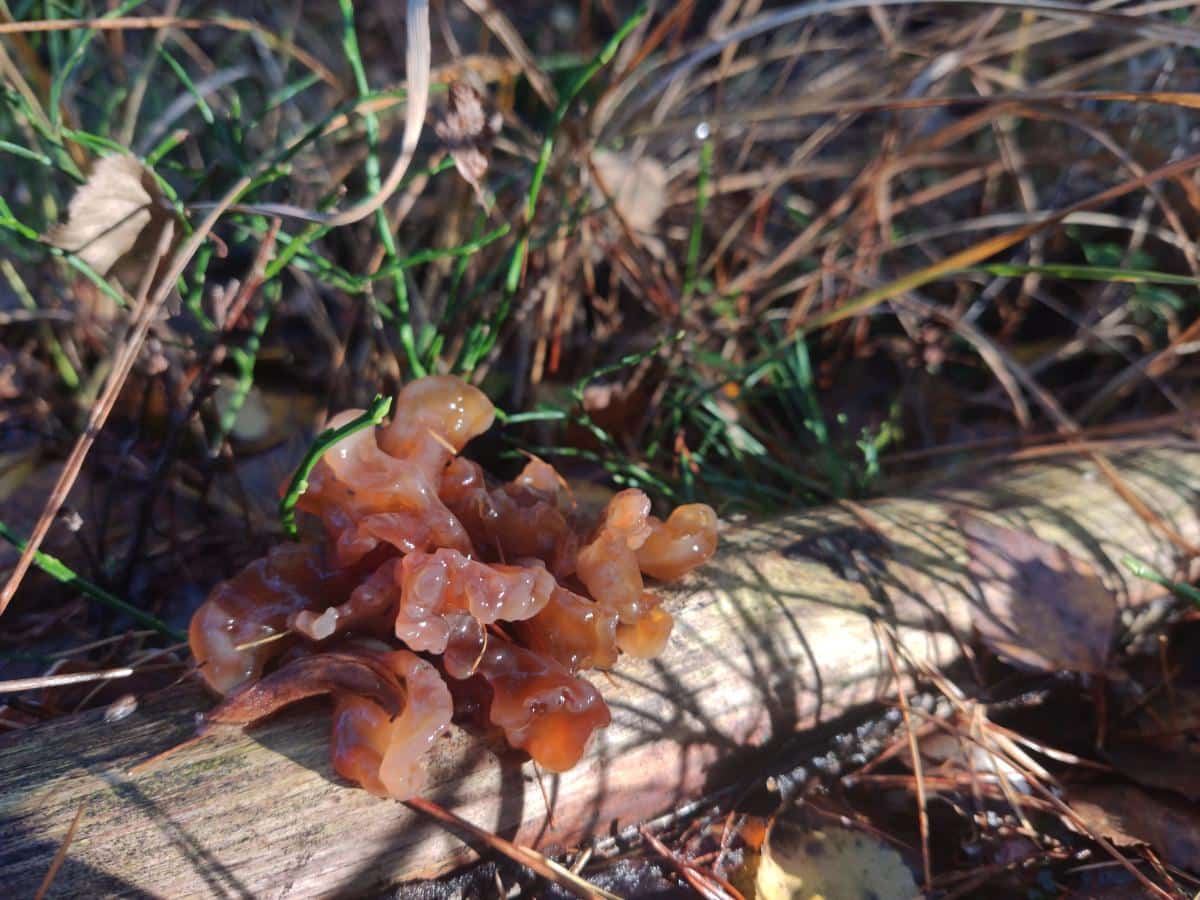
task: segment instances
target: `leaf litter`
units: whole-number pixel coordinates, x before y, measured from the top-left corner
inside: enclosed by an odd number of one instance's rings
[[[503,124],[503,117],[498,113],[487,114],[482,95],[469,84],[461,80],[450,84],[448,106],[445,116],[435,126],[436,133],[449,149],[458,172],[474,189],[482,204],[486,194],[482,183],[488,169],[491,147]]]
[[[1088,563],[1076,558],[1061,547],[1031,535],[967,514],[959,519],[968,544],[968,570],[978,584],[978,614],[972,622],[984,643],[1001,657],[1013,663],[1046,672],[1062,670],[1098,675],[1106,671],[1115,629],[1118,606],[1115,598]]]
[[[99,159],[84,184],[78,188],[69,203],[67,221],[50,229],[44,238],[51,244],[76,255],[102,276],[107,275],[123,258],[135,253],[127,268],[135,278],[141,275],[152,254],[158,229],[148,229],[153,220],[167,217],[162,193],[151,172],[137,158],[119,153]]]

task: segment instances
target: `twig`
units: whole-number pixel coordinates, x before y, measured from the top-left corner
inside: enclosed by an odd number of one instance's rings
[[[490,847],[532,870],[543,877],[581,897],[608,900],[622,900],[619,897],[588,882],[568,869],[534,850],[513,843],[473,824],[431,801],[417,797],[405,801],[406,805],[443,823],[465,831]]]
[[[641,835],[687,882],[699,894],[707,900],[742,900],[740,892],[734,893],[729,892],[732,887],[715,880],[706,873],[701,872],[694,866],[679,858],[660,840],[643,826],[639,831]]]
[[[317,436],[292,478],[287,491],[280,502],[279,511],[281,523],[287,535],[293,538],[298,534],[295,518],[295,507],[300,497],[308,489],[308,479],[317,463],[328,449],[345,438],[366,428],[378,426],[391,410],[392,398],[377,395],[368,410],[350,422],[336,429],[326,429]]]
[[[918,806],[918,824],[921,841],[922,860],[925,891],[930,891],[933,885],[929,837],[929,826],[927,800],[922,761],[908,703],[894,649],[895,636],[877,620],[873,624],[885,652],[896,683],[898,700],[906,731],[915,781],[916,795]]]
[[[43,880],[34,896],[34,900],[43,900],[52,885],[61,866],[64,861],[68,850],[73,840],[86,807],[86,803],[80,805],[49,867]]]

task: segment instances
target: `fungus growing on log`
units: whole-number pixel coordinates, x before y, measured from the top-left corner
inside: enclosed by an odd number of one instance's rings
[[[355,690],[362,678],[318,681],[334,699],[332,754],[335,771],[375,794],[403,800],[421,791],[423,751],[450,725],[456,698],[470,698],[477,717],[550,771],[564,771],[579,761],[592,734],[612,719],[603,697],[579,672],[613,667],[621,652],[644,659],[662,652],[674,623],[643,579],[675,580],[710,559],[716,547],[717,518],[709,507],[697,504],[677,508],[664,522],[650,515],[650,498],[635,489],[616,493],[595,525],[587,528],[562,477],[546,462],[532,457],[514,481],[497,485],[478,464],[457,455],[469,441],[492,425],[495,409],[481,392],[454,377],[434,376],[410,383],[398,394],[392,422],[347,436],[325,450],[297,507],[321,520],[324,535],[308,543],[281,545],[214,589],[193,618],[188,637],[205,683],[226,698],[209,719],[241,723],[313,693],[313,673],[322,658],[337,659],[340,670],[376,672],[369,690]],[[307,684],[290,692],[285,684],[293,672]],[[358,415],[352,410],[333,418],[334,428]]]

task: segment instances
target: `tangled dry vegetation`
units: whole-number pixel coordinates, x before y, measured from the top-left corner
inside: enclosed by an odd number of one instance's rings
[[[584,501],[601,507],[614,486],[644,490],[662,506],[707,502],[725,519],[872,495],[1002,462],[1192,436],[1200,211],[1197,81],[1200,23],[1190,4],[900,3],[847,0],[789,6],[744,2],[496,4],[475,0],[398,4],[0,3],[0,497],[3,534],[0,727],[19,736],[47,719],[106,705],[117,715],[137,697],[191,676],[182,630],[207,593],[279,539],[278,493],[331,411],[363,406],[421,375],[452,372],[479,386],[496,404],[499,427],[467,452],[508,476],[532,453],[556,462]],[[1194,893],[1200,866],[1195,780],[1158,778],[1159,762],[1111,763],[1124,776],[1051,791],[1055,777],[1091,771],[1091,740],[1106,729],[1139,734],[1176,763],[1194,757],[1200,676],[1193,611],[1161,635],[1160,655],[1102,655],[1100,670],[1055,680],[1053,658],[1034,684],[1000,664],[986,678],[1039,695],[1035,710],[1010,689],[980,692],[1010,698],[992,710],[937,679],[899,737],[873,726],[848,741],[868,748],[815,787],[809,814],[853,822],[898,844],[936,896]],[[738,862],[758,852],[765,823],[750,800],[683,818],[595,876],[619,891],[690,889],[735,896]],[[921,714],[966,741],[932,750],[936,774],[902,767]],[[878,797],[938,795],[925,817]],[[1105,705],[1105,679],[1140,686]],[[462,889],[491,891],[490,871]],[[20,552],[32,534],[41,555]]]

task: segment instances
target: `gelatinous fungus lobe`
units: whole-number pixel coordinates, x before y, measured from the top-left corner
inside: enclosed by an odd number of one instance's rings
[[[376,637],[386,637],[391,633],[395,610],[399,602],[398,573],[402,558],[394,557],[386,560],[355,587],[343,603],[327,607],[323,611],[305,610],[296,613],[289,621],[290,628],[312,641],[323,641],[335,635],[349,632]]]
[[[552,659],[490,634],[487,645],[475,668],[475,673],[484,679],[492,691],[489,716],[491,723],[502,729],[510,745],[524,750],[543,767],[554,772],[566,771],[579,761],[592,734],[611,722],[611,714],[601,695],[589,682],[572,674]]]
[[[412,649],[450,655],[448,647],[452,635],[457,636],[453,652],[469,655],[468,668],[483,649],[485,627],[496,622],[529,619],[545,607],[556,585],[554,578],[540,563],[525,565],[488,565],[466,557],[454,550],[442,549],[432,553],[410,553],[394,573],[400,580],[400,600],[394,624],[395,636]]]
[[[189,643],[202,677],[211,688],[223,694],[259,678],[268,662],[288,648],[287,640],[278,637],[286,631],[288,620],[299,611],[322,608],[340,601],[350,593],[361,576],[332,567],[323,547],[288,543],[272,548],[267,556],[253,562],[232,578],[217,585],[194,615],[189,626]]]
[[[392,457],[402,459],[432,476],[438,476],[450,458],[460,452],[470,440],[488,430],[494,421],[495,408],[488,398],[478,389],[453,376],[431,376],[408,383],[397,395],[390,424],[383,426],[379,433],[379,446]]]
[[[676,508],[664,522],[652,516],[648,518],[649,534],[637,551],[638,564],[643,573],[662,581],[677,580],[709,560],[716,550],[718,520],[712,508],[704,504],[688,504]]]
[[[441,476],[385,453],[377,442],[377,431],[367,429],[348,436],[331,447],[313,470],[307,490],[296,506],[319,517],[333,542],[337,562],[349,566],[384,543],[402,552],[447,545],[471,553],[470,540],[461,524],[437,496],[435,477]],[[336,428],[358,416],[353,409],[330,420],[329,427]]]
[[[335,544],[338,561],[346,565],[362,557],[383,542],[403,553],[446,546],[470,555],[473,551],[469,536],[438,495],[444,468],[468,441],[491,426],[495,409],[481,392],[456,378],[437,376],[410,383],[397,395],[391,424],[351,434],[330,448],[315,468],[297,507],[320,517]],[[355,418],[360,412],[352,410],[333,417],[328,426],[336,428]]]
[[[558,579],[572,574],[580,540],[570,521],[574,504],[550,465],[535,457],[530,460],[515,480],[501,486],[490,486],[483,470],[477,463],[461,458],[453,460],[443,475],[441,494],[448,506],[464,525],[474,544],[486,560],[502,562],[526,558],[540,559]]]
[[[440,674],[432,664],[404,649],[379,654],[379,659],[397,675],[404,688],[404,702],[400,714],[394,716],[372,699],[350,693],[337,695],[332,725],[331,754],[335,770],[344,777],[357,783],[375,795],[402,800],[417,795],[425,784],[423,756],[449,725],[453,711],[451,695]]]
[[[612,609],[559,586],[552,594],[547,606],[530,620],[514,624],[513,630],[524,645],[553,659],[571,671],[583,669],[609,669],[615,665],[618,657],[617,634],[618,624],[616,612]]]
[[[452,719],[451,690],[509,742],[554,772],[578,763],[592,734],[610,722],[610,711],[595,687],[577,675],[582,669],[614,667],[620,653],[649,658],[663,651],[674,622],[642,579],[674,580],[712,556],[716,542],[716,515],[702,504],[679,507],[663,522],[650,515],[650,500],[639,490],[623,490],[611,499],[595,527],[588,530],[565,483],[552,466],[532,456],[516,479],[503,485],[490,480],[480,465],[457,455],[468,442],[491,425],[495,411],[483,393],[455,378],[437,376],[410,383],[397,397],[392,421],[376,429],[357,432],[332,446],[317,464],[298,506],[322,520],[326,541],[283,545],[215,589],[192,620],[189,638],[207,684],[230,695],[218,709],[234,723],[317,692],[335,696],[332,749],[336,771],[378,795],[404,799],[421,789],[423,754]],[[263,677],[276,657],[292,660]],[[352,410],[330,422],[334,427],[357,415]]]

